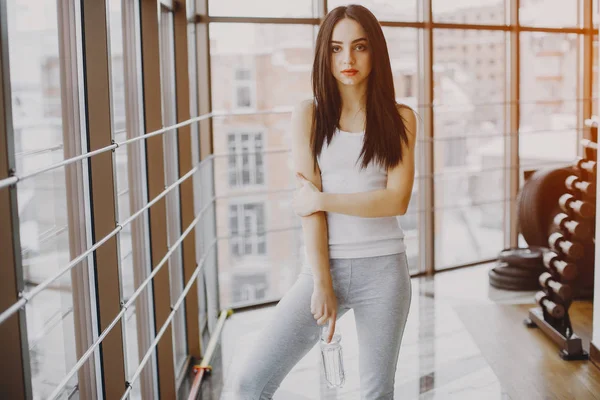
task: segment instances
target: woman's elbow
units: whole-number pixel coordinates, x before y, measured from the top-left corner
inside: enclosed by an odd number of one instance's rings
[[[397,205],[396,210],[397,214],[395,215],[400,216],[401,216],[406,214],[408,209],[408,202],[399,202]]]

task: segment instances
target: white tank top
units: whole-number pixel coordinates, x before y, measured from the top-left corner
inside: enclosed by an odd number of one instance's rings
[[[405,252],[404,234],[397,217],[389,217],[367,218],[327,212],[329,248],[329,258],[356,258],[380,256]],[[325,143],[318,159],[322,181],[322,191],[333,193],[352,193],[372,191],[386,188],[387,182],[387,171],[374,162],[370,162],[366,169],[361,170],[361,161],[359,157],[363,144],[364,132],[358,133],[351,133],[336,129],[335,133],[329,146]]]

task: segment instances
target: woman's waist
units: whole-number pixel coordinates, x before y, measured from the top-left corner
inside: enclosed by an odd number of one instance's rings
[[[327,213],[328,236],[330,244],[339,243],[361,243],[367,241],[373,241],[389,239],[402,239],[404,235],[403,231],[396,217],[388,217],[366,218],[333,213]]]

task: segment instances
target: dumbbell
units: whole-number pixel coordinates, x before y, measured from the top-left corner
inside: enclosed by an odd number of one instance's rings
[[[589,196],[594,196],[596,191],[596,185],[592,182],[584,181],[580,180],[578,176],[572,175],[566,179],[565,184],[568,190],[573,191],[578,191]]]
[[[567,240],[562,234],[558,232],[553,232],[550,236],[548,240],[549,245],[551,249],[570,258],[575,259],[579,259],[583,257],[584,253],[584,248],[580,243]]]
[[[535,301],[553,317],[556,318],[561,318],[565,315],[565,310],[563,306],[555,303],[550,300],[544,292],[540,291],[535,294]]]
[[[559,205],[564,212],[569,213],[574,213],[578,216],[582,218],[593,218],[595,210],[593,205],[589,202],[578,200],[570,194],[567,193],[562,195],[559,199]]]
[[[556,281],[554,279],[550,273],[544,272],[539,277],[539,281],[540,285],[558,296],[565,301],[569,301],[572,296],[572,291],[570,286]]]
[[[584,240],[588,240],[590,238],[592,230],[590,224],[573,220],[565,213],[560,213],[555,216],[553,221],[554,225],[555,225],[562,230],[576,237]]]
[[[582,171],[589,172],[587,173],[595,174],[596,172],[596,162],[591,160],[587,160],[579,157],[575,160],[574,165],[574,166]]]
[[[566,280],[570,280],[574,279],[577,275],[577,266],[574,264],[566,262],[560,259],[559,255],[552,251],[546,251],[543,256],[543,263],[546,268],[551,271],[559,275]]]

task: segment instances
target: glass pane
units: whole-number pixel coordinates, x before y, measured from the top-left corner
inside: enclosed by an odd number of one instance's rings
[[[520,0],[519,17],[520,25],[525,26],[548,27],[570,27],[577,26],[578,22],[577,14],[578,10],[578,1],[550,0]]]
[[[433,0],[433,17],[435,21],[460,24],[504,24],[505,20],[505,0],[457,0],[453,1],[441,0]],[[460,33],[458,30],[451,33]]]
[[[313,17],[313,0],[278,1],[270,0],[255,0],[251,2],[246,0],[209,0],[209,15],[214,16],[258,17]]]
[[[310,79],[313,56],[314,27],[309,25],[235,24],[211,23],[210,27],[211,45],[211,58],[212,102],[214,111],[231,111],[247,103],[248,97],[238,97],[238,89],[251,87],[255,95],[250,95],[252,107],[258,110],[271,109],[278,106],[293,106],[303,99],[310,98],[312,93]],[[240,131],[255,123],[261,124],[265,117],[250,117],[239,120]],[[252,70],[251,80],[245,80],[241,83],[234,78],[238,69]],[[221,119],[214,119],[215,124],[220,123]],[[247,102],[243,104],[237,103],[240,99]],[[268,118],[282,119],[275,115]],[[246,94],[248,89],[240,89]]]
[[[496,257],[503,245],[503,211],[505,195],[503,187],[504,164],[505,38],[504,32],[488,31],[478,31],[474,41],[457,40],[465,31],[436,30],[434,34],[434,148],[435,250],[436,268],[439,269]]]
[[[329,11],[339,6],[347,5],[349,3],[362,5],[370,10],[376,17],[379,21],[416,21],[418,17],[417,14],[417,4],[419,0],[367,0],[351,1],[351,2],[343,0],[328,0],[327,5]]]
[[[576,157],[578,137],[577,126],[577,116],[578,102],[577,98],[578,36],[574,34],[561,34],[537,32],[523,32],[521,36],[521,68],[520,73],[521,111],[519,147],[520,165],[521,170],[555,167],[565,163],[569,163]]]
[[[390,56],[397,102],[412,107],[420,116],[423,112],[423,108],[420,104],[418,96],[419,75],[418,58],[421,40],[418,29],[384,27],[383,31],[385,36]],[[416,175],[411,198],[407,214],[397,218],[405,234],[406,251],[410,273],[418,272],[419,267],[419,246],[418,223],[421,219],[417,209],[419,209],[419,169],[418,165],[420,160],[419,153],[421,144],[419,140],[416,146]]]
[[[43,0],[32,2],[25,0],[6,1],[7,11],[10,73],[17,173],[21,175],[50,165],[64,159],[63,144],[61,61],[59,50],[59,34],[57,2],[53,0]],[[20,233],[25,291],[28,292],[66,266],[73,257],[69,240],[67,190],[65,168],[59,168],[21,182],[16,186],[19,206]],[[28,303],[25,309],[33,395],[34,398],[47,398],[77,361],[75,329],[75,318],[73,306],[73,284],[68,272]],[[62,395],[78,396],[78,378],[76,374],[68,383]]]
[[[174,50],[173,14],[161,8],[160,19],[161,73],[163,120],[164,126],[170,126],[176,124],[176,112]],[[187,347],[185,323],[185,315],[184,302],[175,314],[173,325],[173,339],[175,363],[175,370],[178,374],[187,356]],[[168,131],[163,136],[166,186],[169,186],[179,179],[177,135],[175,131]],[[167,211],[167,237],[169,246],[173,245],[181,235],[182,229],[181,224],[179,190],[173,189],[166,195]],[[178,300],[183,291],[183,267],[181,246],[178,246],[169,259],[170,289],[171,300],[173,304]]]
[[[265,224],[266,229],[298,225],[290,207],[291,192],[266,194],[265,190],[287,190],[292,179],[289,152],[272,153],[257,157],[249,152],[287,148],[289,141],[289,113],[215,118],[213,122],[213,140],[215,154],[236,153],[231,163],[231,156],[216,157],[214,165],[215,195],[221,197],[217,202],[217,236],[238,235],[231,239],[219,241],[219,275],[221,302],[225,305],[244,298],[259,301],[268,298],[279,299],[289,288],[300,269],[299,253],[300,230],[266,235],[267,243],[262,243],[256,233],[246,235],[245,224],[255,231],[258,223]],[[264,111],[279,107],[290,107],[312,95],[310,79],[313,57],[313,43],[316,32],[313,26],[257,24],[215,24],[210,24],[211,36],[212,103],[215,110],[232,111],[236,108],[236,85],[242,84],[234,78],[243,72],[244,76],[243,86],[254,88],[255,110]],[[255,291],[256,295],[240,295],[246,274],[239,277],[236,272],[250,265],[250,269],[260,268],[267,281],[266,285]],[[243,204],[264,203],[264,216],[257,216],[255,210],[245,209]],[[254,214],[254,222],[245,218],[244,213]],[[229,184],[231,175],[235,177],[235,185]],[[288,275],[287,281],[273,277]],[[248,202],[241,200],[246,196],[252,196]],[[234,229],[232,218],[236,218]],[[277,284],[270,284],[276,278]]]

